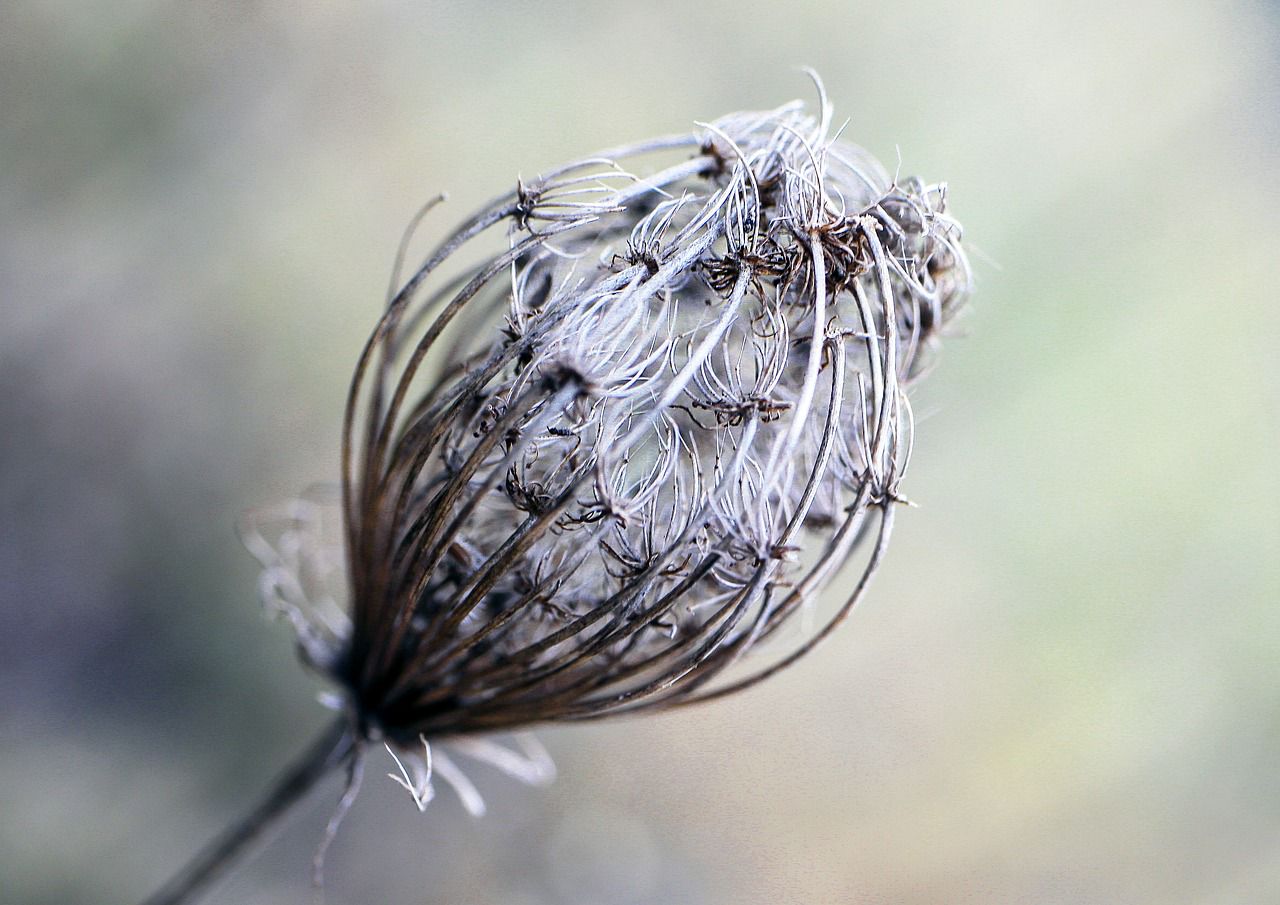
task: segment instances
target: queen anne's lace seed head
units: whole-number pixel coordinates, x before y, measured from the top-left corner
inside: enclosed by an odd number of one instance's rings
[[[862,149],[832,138],[825,96],[815,118],[796,102],[768,112],[732,114],[689,134],[619,148],[527,181],[462,223],[395,294],[365,348],[353,380],[345,428],[343,502],[351,624],[301,622],[307,657],[343,686],[362,736],[384,738],[409,755],[431,740],[691,702],[743,687],[793,661],[829,632],[856,601],[882,556],[912,443],[907,387],[926,367],[942,329],[963,302],[971,282],[957,224],[946,214],[946,187],[893,178]],[[835,579],[859,549],[858,566],[833,586],[844,601],[802,636],[778,630]],[[770,642],[771,655],[726,672],[748,649]],[[472,249],[495,233],[506,242],[477,261]]]

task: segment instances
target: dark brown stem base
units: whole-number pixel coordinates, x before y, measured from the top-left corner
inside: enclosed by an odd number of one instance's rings
[[[294,765],[282,774],[263,800],[245,817],[225,831],[159,890],[146,900],[142,905],[188,905],[205,893],[235,865],[251,853],[255,845],[271,830],[329,774],[349,761],[354,752],[355,744],[349,720],[342,718],[334,722]]]

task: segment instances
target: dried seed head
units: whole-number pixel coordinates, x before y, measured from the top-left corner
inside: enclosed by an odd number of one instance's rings
[[[386,738],[404,752],[436,739],[692,702],[746,686],[792,662],[828,633],[860,596],[883,553],[912,443],[907,391],[969,290],[970,276],[943,186],[893,179],[865,151],[830,137],[830,109],[822,95],[816,118],[797,102],[772,111],[729,115],[690,134],[644,142],[564,166],[516,188],[462,223],[392,297],[356,368],[347,411],[342,498],[350,622],[296,617],[306,657],[344,687],[362,735]],[[853,574],[838,585],[844,602],[801,637],[778,630],[856,559]],[[756,666],[724,671],[752,647],[766,647]],[[506,241],[477,260],[474,252],[489,235]]]

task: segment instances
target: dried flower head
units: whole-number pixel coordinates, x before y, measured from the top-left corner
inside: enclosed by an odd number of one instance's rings
[[[832,135],[830,108],[820,86],[816,117],[797,101],[772,111],[734,114],[681,135],[620,147],[522,182],[457,226],[392,295],[357,364],[346,409],[341,500],[345,571],[302,536],[311,516],[298,515],[288,544],[254,543],[269,566],[263,586],[293,621],[305,659],[338,684],[348,716],[346,760],[357,771],[365,741],[385,742],[419,807],[430,796],[432,771],[454,770],[429,745],[444,739],[532,779],[547,775],[539,752],[476,748],[473,736],[551,721],[577,720],[706,700],[747,686],[790,664],[828,635],[863,593],[885,550],[911,446],[912,420],[906,393],[969,290],[970,274],[943,186],[893,178],[866,152]],[[318,601],[305,587],[344,572],[349,605]],[[814,600],[831,585],[843,600],[819,618]],[[781,630],[806,609],[815,616],[804,633]],[[731,670],[754,647],[761,656]]]
[[[815,118],[797,102],[769,112],[732,114],[687,135],[647,141],[569,164],[517,188],[465,220],[394,295],[362,354],[352,383],[345,426],[343,501],[351,601],[349,626],[304,626],[306,656],[346,689],[361,731],[399,744],[686,703],[743,687],[791,662],[821,639],[855,602],[882,556],[912,441],[907,389],[969,289],[969,272],[943,186],[894,180],[865,151],[830,137],[830,110],[824,95]],[[868,550],[860,574],[841,586],[847,600],[821,627],[752,672],[715,681],[750,648],[761,645],[833,580],[864,536]],[[502,248],[433,285],[444,265],[494,228],[506,232]],[[631,175],[648,159],[684,149],[694,152],[644,176]]]

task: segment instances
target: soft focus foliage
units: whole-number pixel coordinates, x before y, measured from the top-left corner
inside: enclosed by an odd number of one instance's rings
[[[686,126],[712,112],[780,103],[807,90],[793,62],[819,69],[854,138],[896,171],[945,177],[973,254],[980,292],[938,375],[911,397],[921,436],[906,491],[925,511],[902,510],[872,598],[805,666],[720,705],[641,720],[543,732],[565,779],[536,792],[474,769],[491,816],[473,822],[446,793],[422,816],[391,781],[372,782],[328,857],[329,900],[466,903],[888,901],[1252,903],[1280,899],[1277,690],[1280,400],[1271,250],[1280,240],[1275,6],[1245,3],[993,4],[631,4],[381,3],[353,6],[19,3],[0,6],[0,206],[0,419],[3,603],[0,607],[0,901],[63,903],[137,900],[248,801],[327,718],[293,659],[288,629],[266,629],[254,599],[255,567],[230,530],[239,512],[335,476],[343,394],[404,224],[434,192],[450,190],[449,210],[471,211],[518,168],[529,178],[585,150]],[[306,901],[308,862],[337,788],[218,899],[250,903]],[[452,216],[426,221],[423,242],[439,239]]]

